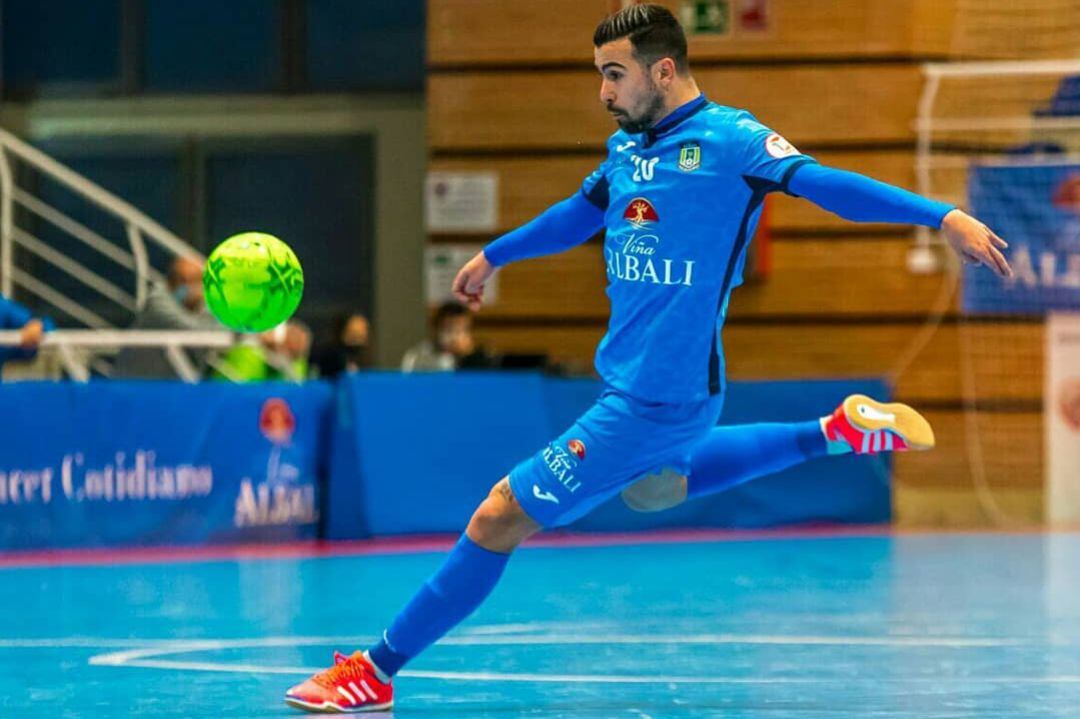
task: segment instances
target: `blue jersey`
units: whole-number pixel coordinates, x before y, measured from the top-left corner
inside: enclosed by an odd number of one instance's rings
[[[731,290],[740,284],[747,246],[753,235],[766,193],[787,190],[788,181],[799,166],[812,161],[747,112],[711,103],[703,95],[681,107],[645,133],[631,135],[621,130],[608,138],[608,158],[585,181],[581,190],[589,201],[604,211],[605,236],[604,249],[611,311],[608,330],[597,350],[596,369],[609,385],[638,399],[667,403],[699,401],[724,390],[724,364],[720,334]]]

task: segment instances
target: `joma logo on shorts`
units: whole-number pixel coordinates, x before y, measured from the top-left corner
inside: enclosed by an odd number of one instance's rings
[[[582,484],[576,480],[573,470],[575,466],[568,451],[557,444],[550,444],[542,453],[545,464],[556,480],[572,493],[576,491]]]

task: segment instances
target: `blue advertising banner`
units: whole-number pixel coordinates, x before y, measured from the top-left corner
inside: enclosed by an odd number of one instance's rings
[[[19,383],[0,386],[0,416],[7,418],[0,443],[0,549],[169,545],[315,539],[319,522],[319,487],[331,408],[331,387],[320,382],[299,386],[272,383],[256,385],[202,384],[115,381],[86,384],[56,383]]]
[[[973,166],[969,179],[970,205],[973,213],[1010,244],[1005,253],[1016,276],[1003,281],[985,268],[967,265],[964,271],[962,304],[964,312],[1015,315],[1042,315],[1051,310],[1080,309],[1080,165],[1031,163],[1019,164]]]
[[[372,535],[460,531],[496,481],[509,472],[517,461],[532,454],[551,438],[545,402],[546,379],[537,374],[484,372],[399,374],[374,372],[351,375],[340,380],[326,522],[327,539],[348,539]],[[595,383],[584,380],[589,396]]]
[[[573,422],[598,397],[602,385],[598,381],[552,379],[534,375],[479,373],[411,375],[367,373],[344,378],[339,386],[334,447],[325,523],[327,539],[349,539],[375,535],[461,531],[493,484]],[[576,530],[615,531],[677,527],[765,527],[816,522],[879,523],[891,519],[890,458],[845,457],[823,458],[767,478],[663,512],[642,515],[628,510],[618,497],[569,527]],[[860,392],[886,399],[889,387],[881,380],[801,380],[782,382],[735,382],[730,385],[722,424],[803,421],[830,413],[848,394]]]

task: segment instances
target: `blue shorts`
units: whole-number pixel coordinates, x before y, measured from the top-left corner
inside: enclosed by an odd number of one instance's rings
[[[546,528],[561,526],[580,518],[639,478],[666,468],[687,475],[691,450],[717,424],[722,406],[722,394],[702,401],[677,405],[644,402],[607,387],[592,407],[565,432],[535,455],[517,465],[509,474],[509,482],[516,498],[528,515]]]

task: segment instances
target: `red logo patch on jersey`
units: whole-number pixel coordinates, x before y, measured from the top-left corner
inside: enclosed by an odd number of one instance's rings
[[[289,406],[282,398],[271,398],[264,403],[261,410],[259,420],[259,429],[266,438],[276,444],[284,444],[290,441],[295,430],[296,420]]]
[[[572,439],[567,444],[568,450],[581,460],[584,460],[586,455],[586,448],[584,443],[580,440],[576,439]]]
[[[646,198],[638,197],[631,200],[626,209],[623,216],[629,223],[638,228],[642,228],[654,222],[659,221],[659,216],[652,204]]]
[[[1080,213],[1080,174],[1073,174],[1064,180],[1056,189],[1053,198],[1053,204],[1057,207],[1075,212]]]

